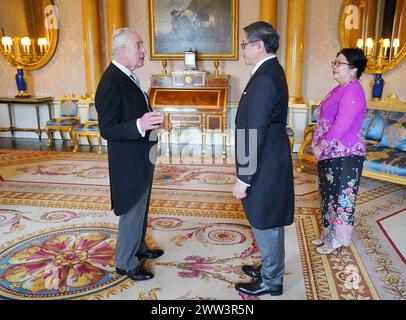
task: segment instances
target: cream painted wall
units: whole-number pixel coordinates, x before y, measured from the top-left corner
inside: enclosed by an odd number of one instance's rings
[[[83,51],[81,0],[56,0],[55,4],[60,8],[60,37],[57,51],[49,64],[40,70],[31,72],[30,79],[33,83],[33,92],[37,95],[57,96],[70,93],[83,94],[86,90]],[[315,99],[323,97],[335,83],[331,78],[329,63],[339,49],[336,27],[341,0],[307,0],[307,13],[305,34],[303,95],[305,99],[311,98]],[[221,61],[220,70],[231,75],[230,102],[238,102],[241,92],[249,77],[251,68],[247,66],[241,61]],[[126,0],[127,16],[128,24],[139,32],[144,41],[148,44],[148,15],[147,0]],[[384,74],[386,85],[384,89],[384,95],[394,91],[402,100],[406,100],[406,61],[403,61],[396,69]],[[12,95],[16,92],[14,76],[16,71],[14,67],[8,66],[2,56],[0,60],[0,96]],[[241,28],[246,25],[256,20],[259,15],[259,0],[240,0],[240,11],[239,22],[241,39]],[[278,24],[277,29],[281,36],[281,47],[278,55],[283,66],[284,65],[285,51],[287,0],[280,0],[278,8]],[[154,73],[159,73],[162,69],[160,61],[146,61],[144,68],[138,70],[142,84],[146,89],[149,84],[149,74]],[[369,98],[371,91],[369,84],[372,76],[366,75],[362,82]],[[169,61],[168,70],[182,69],[182,61]],[[203,61],[198,64],[205,70],[212,72],[214,68],[211,61]],[[105,12],[105,0],[103,0],[102,12]],[[103,56],[106,65],[106,51]]]

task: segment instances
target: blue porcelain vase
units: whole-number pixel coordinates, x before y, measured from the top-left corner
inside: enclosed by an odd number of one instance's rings
[[[15,76],[18,93],[16,96],[16,97],[21,98],[26,98],[30,97],[30,94],[27,93],[27,86],[26,82],[24,78],[24,74],[23,69],[18,68],[17,70],[17,74]]]
[[[18,91],[25,91],[27,90],[27,86],[25,81],[24,78],[24,74],[23,69],[17,69],[17,73],[15,77],[16,81],[16,83]]]
[[[383,89],[384,85],[384,79],[382,78],[382,74],[376,74],[375,77],[372,94],[373,98],[382,98]]]

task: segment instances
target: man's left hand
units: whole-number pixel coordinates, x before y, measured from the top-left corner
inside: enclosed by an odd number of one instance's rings
[[[246,197],[247,196],[246,189],[247,191],[247,186],[243,184],[239,181],[237,180],[233,187],[233,195],[238,199],[242,199]]]

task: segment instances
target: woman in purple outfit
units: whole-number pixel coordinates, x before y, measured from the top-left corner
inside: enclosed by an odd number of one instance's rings
[[[361,133],[362,129],[362,123],[367,107],[365,95],[362,86],[358,80],[364,71],[367,64],[367,60],[362,49],[346,48],[340,51],[332,63],[333,77],[339,84],[325,98],[320,104],[317,125],[313,138],[312,145],[314,153],[318,161],[318,169],[322,219],[323,221],[319,239],[312,240],[312,244],[317,245],[316,252],[323,254],[338,253],[343,246],[350,246],[354,220],[356,199],[365,156],[365,142]]]

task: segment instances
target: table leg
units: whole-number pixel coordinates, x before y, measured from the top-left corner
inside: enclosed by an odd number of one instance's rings
[[[201,127],[202,135],[202,140],[201,153],[203,157],[205,155],[206,137],[206,116],[203,112],[202,117]]]
[[[222,119],[222,126],[223,144],[223,159],[225,159],[227,158],[226,147],[227,138],[226,135],[227,135],[226,130],[226,123],[227,119],[226,114],[223,114]]]
[[[9,116],[10,125],[9,129],[11,132],[13,140],[15,138],[14,129],[15,128],[14,121],[15,116],[14,115],[14,109],[12,104],[8,104],[8,108]]]
[[[166,113],[164,117],[165,119],[165,127],[166,125],[165,132],[166,130],[165,134],[167,135],[166,140],[166,155],[169,156],[170,154],[170,134],[171,126],[169,114]]]
[[[226,133],[224,132],[222,133],[223,137],[223,154],[222,152],[223,159],[226,159]]]
[[[52,141],[54,137],[53,138],[54,132],[51,130],[50,130],[45,133],[47,133],[48,141],[48,146],[52,145],[51,144],[51,140]],[[52,120],[52,106],[53,102],[52,102],[48,103],[49,120]]]
[[[157,131],[157,154],[159,157],[161,150],[160,146],[161,140],[161,132],[159,131]]]
[[[39,139],[39,140],[41,143],[42,133],[40,122],[40,114],[39,105],[35,105],[36,110],[37,122],[38,131],[37,132]]]
[[[166,138],[166,155],[169,156],[170,154],[170,131],[166,131],[165,133],[167,137]]]
[[[52,103],[48,103],[48,108],[49,116],[49,120],[53,119],[52,118],[52,113],[51,109]]]

